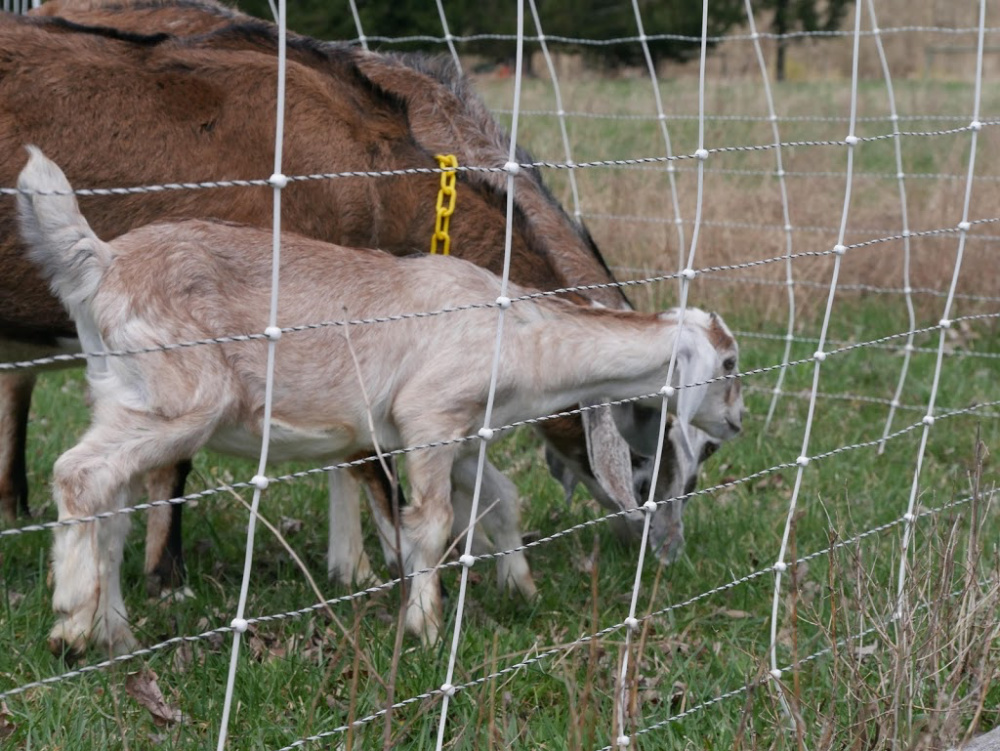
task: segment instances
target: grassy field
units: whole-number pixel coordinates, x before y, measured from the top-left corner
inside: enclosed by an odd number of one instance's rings
[[[789,559],[816,555],[789,570],[782,587],[777,662],[790,667],[781,677],[796,724],[791,730],[767,671],[773,573],[796,473],[791,464],[801,452],[813,363],[790,367],[772,425],[763,427],[777,371],[745,377],[749,412],[744,435],[713,457],[686,514],[686,555],[669,569],[646,561],[639,602],[644,621],[631,653],[626,715],[633,748],[936,748],[972,729],[1000,725],[999,522],[994,500],[1000,404],[937,420],[929,433],[919,492],[919,518],[908,560],[909,617],[891,626],[903,525],[936,355],[917,350],[894,427],[916,426],[876,450],[903,359],[897,347],[865,347],[832,356],[823,364],[810,456],[846,449],[812,462],[804,471]],[[591,749],[614,743],[616,678],[624,647],[623,629],[580,641],[626,618],[637,550],[616,540],[607,523],[596,523],[539,545],[528,554],[541,594],[533,605],[497,595],[489,563],[473,567],[455,683],[468,684],[450,703],[446,749]],[[253,625],[243,646],[229,748],[274,749],[370,716],[387,705],[432,690],[444,681],[447,648],[423,649],[407,638],[390,685],[399,588],[294,617]],[[215,746],[232,636],[218,633],[9,697],[0,706],[0,747],[40,749],[183,749]],[[193,597],[176,602],[148,600],[143,591],[141,534],[135,529],[126,552],[124,580],[136,634],[145,645],[226,626],[235,613],[248,512],[232,492],[201,499],[186,515],[185,544]],[[662,168],[579,170],[583,213],[620,279],[677,268],[677,242]],[[730,170],[773,170],[773,151],[711,156],[697,267],[779,257],[785,246],[782,223],[775,178]],[[52,622],[47,584],[48,532],[0,538],[0,691],[61,674],[68,667],[47,652],[44,637]],[[757,275],[757,281],[784,280],[783,263],[698,279],[691,301],[720,311],[741,335],[743,372],[782,363],[785,331],[785,289],[728,278]],[[837,147],[797,147],[788,154],[789,188],[796,251],[830,249],[843,204],[845,152]],[[491,456],[522,490],[525,528],[537,540],[602,516],[580,489],[570,505],[546,471],[537,435],[522,429],[494,443]],[[56,517],[46,487],[53,462],[86,426],[81,372],[43,375],[31,416],[32,505],[41,520]],[[936,414],[1000,400],[996,318],[956,325],[948,342]],[[316,477],[270,486],[262,510],[301,559],[326,598],[343,594],[325,582],[325,481]],[[858,179],[850,216],[849,243],[899,232],[899,200],[895,182],[878,175],[897,171],[890,143],[858,147]],[[247,614],[259,616],[297,610],[318,600],[301,569],[274,534],[259,533]],[[305,748],[434,748],[441,698],[434,694],[356,727]],[[577,117],[570,123],[577,161],[662,155],[656,122]],[[836,296],[830,336],[840,342],[862,343],[910,328],[901,295],[845,291]],[[994,300],[958,299],[954,317],[997,312],[996,245],[988,225],[971,236],[958,289]],[[585,81],[564,91],[567,111],[649,115],[652,103],[641,81]],[[940,177],[909,181],[913,229],[951,228],[960,220],[964,180]],[[906,171],[964,175],[969,134],[906,139]],[[842,283],[902,287],[900,241],[847,253]],[[971,85],[936,83],[900,85],[901,114],[970,112]],[[782,115],[846,115],[844,85],[789,84],[775,91]],[[947,289],[958,239],[948,236],[915,241],[912,286]],[[808,358],[815,348],[826,291],[797,287],[798,322],[792,359]],[[154,670],[167,704],[183,713],[183,721],[161,725],[130,696],[129,674]],[[995,215],[997,136],[984,130],[972,218]],[[256,471],[250,463],[199,455],[190,491],[246,480]],[[767,122],[713,121],[705,139],[708,147],[771,142]],[[733,84],[710,92],[715,114],[764,114],[763,103],[752,84]],[[527,116],[520,134],[541,159],[563,160],[554,117]],[[783,141],[843,138],[847,124],[805,121],[781,125]],[[697,111],[693,85],[667,82],[663,90],[674,114]],[[796,261],[795,279],[827,284],[832,258]],[[644,309],[671,303],[675,286],[661,283],[631,293]],[[917,295],[917,327],[932,325],[942,316],[943,298]],[[694,151],[697,123],[681,120],[672,134],[676,154]],[[865,83],[861,114],[886,114],[884,88]],[[527,110],[553,109],[546,85],[533,81],[525,91]],[[679,174],[682,217],[693,217],[694,173]],[[510,81],[479,82],[492,105],[503,109]],[[561,200],[569,201],[565,172],[547,174]],[[454,567],[444,574],[452,614],[459,582]],[[859,136],[891,131],[884,122],[865,124]],[[917,347],[937,349],[937,332],[916,338]]]

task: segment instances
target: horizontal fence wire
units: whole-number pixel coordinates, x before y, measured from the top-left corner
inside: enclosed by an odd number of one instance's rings
[[[130,513],[166,505],[177,505],[226,491],[254,488],[250,482],[229,484],[174,499],[164,499],[91,515],[4,530],[0,530],[0,538],[93,522],[120,514]],[[520,427],[537,425],[552,419],[571,416],[601,407],[627,404],[659,397],[659,392],[558,412],[550,415],[527,419],[491,428],[498,434]],[[737,374],[721,376],[678,386],[677,389],[694,388],[725,380],[755,376],[786,368],[806,365],[815,362],[815,354],[810,357],[747,370]],[[877,346],[915,334],[928,333],[939,330],[941,325],[892,334],[864,342],[842,344],[823,353],[825,358]],[[283,482],[326,472],[360,466],[379,461],[378,455],[268,478],[268,482]],[[383,457],[403,456],[416,451],[483,440],[477,433],[456,438],[426,443],[382,452]],[[949,324],[980,320],[1000,320],[1000,312],[956,317]],[[941,416],[956,416],[1000,403],[988,402],[963,409],[954,410]],[[121,354],[109,352],[101,356]]]
[[[768,152],[779,148],[828,147],[853,148],[859,144],[879,142],[902,138],[932,138],[973,132],[1000,125],[1000,120],[981,120],[956,128],[925,131],[901,131],[865,136],[855,136],[856,141],[852,144],[840,139],[795,140],[777,143],[719,146],[706,148],[707,157],[693,153],[668,156],[646,156],[622,159],[589,160],[571,162],[535,161],[522,163],[512,162],[513,166],[478,166],[462,165],[447,168],[413,167],[388,170],[355,170],[283,176],[289,182],[303,182],[352,178],[383,178],[422,174],[440,174],[447,171],[506,174],[511,169],[538,169],[569,170],[642,166],[699,160],[718,155],[737,154],[752,152]],[[252,179],[204,181],[107,188],[78,188],[71,191],[39,191],[0,186],[0,195],[45,195],[116,196],[183,190],[256,187],[274,189],[270,179]]]
[[[49,686],[188,642],[199,641],[234,631],[231,626],[221,626],[190,636],[179,636],[108,660],[28,683],[0,692],[0,700],[37,688]],[[350,602],[392,589],[404,581],[433,570],[457,568],[465,564],[455,560],[347,594],[292,611],[246,618],[249,625],[296,619],[342,603]],[[116,513],[129,513],[157,506],[186,502],[233,489],[252,489],[251,483],[235,483],[180,498],[147,503],[77,520],[67,520],[2,531],[4,536],[49,529],[68,524],[93,522]],[[636,513],[632,508],[594,518],[524,544],[517,548],[474,556],[476,561],[490,561],[515,553],[528,551],[576,533]],[[740,486],[799,466],[797,461],[789,461],[668,500],[657,501],[657,505],[705,496]],[[756,571],[676,604],[637,618],[641,620],[664,615],[774,572],[773,566]],[[900,517],[803,557],[796,562],[805,562],[858,542],[902,524],[907,519]],[[377,460],[372,458],[268,478],[270,484],[281,483]],[[822,460],[848,452],[877,446],[883,439],[877,439],[846,446],[842,446],[808,457],[809,462]],[[969,503],[976,497],[971,495],[934,508],[917,511],[916,518],[934,515]],[[983,408],[1000,406],[998,401],[938,414],[936,419],[940,420],[978,413]],[[921,421],[900,429],[888,436],[888,441],[897,439],[924,427]],[[574,643],[578,645],[625,627],[623,622]],[[531,662],[556,654],[562,650],[551,650]],[[524,666],[520,664],[491,677],[497,677]],[[384,455],[399,455],[418,448],[391,452]],[[370,721],[384,714],[384,710],[366,720]],[[983,495],[990,497],[1000,491],[992,490]],[[476,435],[461,440],[480,440]],[[393,708],[399,708],[413,702],[405,702]],[[440,693],[430,692],[422,698]]]
[[[775,170],[712,168],[716,157],[779,149],[844,148],[850,153],[859,144],[970,135],[1000,124],[1000,116],[967,117],[934,113],[871,117],[722,115],[677,113],[653,115],[566,111],[521,110],[521,116],[648,122],[748,123],[917,124],[956,124],[940,129],[898,131],[841,139],[789,140],[766,144],[724,145],[699,149],[702,153],[580,161],[531,161],[516,168],[547,170],[625,169],[773,179]],[[996,489],[978,495],[969,495],[931,509],[917,509],[788,562],[780,560],[681,601],[583,635],[567,643],[537,647],[529,656],[469,681],[412,695],[356,720],[298,740],[280,749],[287,751],[334,738],[383,718],[388,712],[428,700],[454,696],[617,633],[630,634],[638,625],[673,613],[767,576],[779,579],[786,566],[804,564],[923,519],[954,510],[979,498],[994,499]],[[613,270],[643,276],[623,281],[535,292],[510,300],[514,303],[574,292],[611,288],[628,288],[680,280],[683,285],[695,278],[717,283],[829,290],[831,285],[801,279],[778,281],[731,274],[804,259],[841,258],[846,253],[910,239],[961,236],[963,242],[995,243],[1000,236],[976,232],[1000,223],[1000,217],[971,220],[960,226],[908,231],[846,227],[846,207],[838,246],[705,267],[681,272],[617,266]],[[935,334],[959,323],[996,322],[1000,311],[958,316],[935,324],[860,342],[818,337],[741,330],[734,332],[740,339],[774,340],[829,349],[800,359],[754,368],[726,378],[742,378],[749,393],[772,394],[756,377],[819,363],[829,357],[871,349],[995,361],[1000,353],[963,347],[933,348],[902,344],[904,339]],[[825,393],[815,387],[810,391],[781,392],[785,396],[814,403],[818,398],[856,402],[927,414],[925,418],[882,437],[802,456],[656,504],[708,496],[792,469],[800,473],[806,464],[855,451],[870,449],[924,431],[935,421],[951,418],[997,419],[1000,399],[954,409],[926,407],[865,394]],[[1000,33],[1000,27],[949,28],[932,26],[901,26],[855,31],[732,34],[696,37],[670,34],[630,36],[600,40],[521,35],[522,42],[594,48],[662,41],[709,43],[867,37],[921,33],[953,36]],[[862,640],[895,622],[896,612],[881,622],[789,664],[647,726],[631,731],[638,739],[771,681],[780,684],[781,674],[810,664],[855,640]],[[200,346],[262,342],[273,346],[274,337],[259,333],[238,333],[141,349],[63,355],[0,363],[0,374],[50,365],[82,363],[89,357],[126,357]],[[197,633],[174,637],[128,654],[0,691],[1,700],[181,646],[235,633],[232,626],[224,625]],[[171,499],[156,500],[94,515],[0,530],[0,539],[205,499],[218,494],[259,487],[251,482],[234,482]],[[836,233],[838,227],[804,226],[630,215],[580,210],[575,215],[590,220],[630,223],[655,223],[798,233]],[[294,610],[245,618],[245,624],[256,627],[301,618],[335,606],[391,590],[423,573],[469,566],[469,562],[449,561],[373,586]],[[279,329],[283,335],[334,327],[385,324],[471,310],[505,308],[506,300],[364,319],[304,323]],[[119,196],[180,190],[275,187],[270,179],[232,180],[75,190],[80,196]],[[885,295],[916,295],[991,304],[1000,303],[1000,296],[964,294],[935,288],[833,283],[835,291]],[[636,514],[633,508],[596,517],[510,549],[472,557],[477,564],[544,546],[572,534]],[[500,34],[450,35],[386,37],[364,35],[360,41],[390,45],[420,42],[466,45],[487,41],[517,41],[517,36]],[[443,173],[442,169],[418,167],[393,170],[329,172],[287,177],[298,182]],[[861,172],[781,170],[781,178],[828,178],[832,180],[900,180],[903,173]],[[626,404],[658,396],[649,394],[599,405],[592,405],[495,427],[496,434],[560,417],[578,415],[601,406]],[[269,483],[290,482],[379,460],[374,456],[267,478]],[[987,184],[1000,181],[1000,175],[974,174],[967,175],[928,172],[904,174],[909,179]],[[430,448],[486,441],[476,434],[383,452],[382,456],[400,456]],[[512,162],[505,165],[461,165],[459,171],[512,174]],[[695,388],[722,380],[714,378],[677,387]],[[844,233],[868,238],[853,244],[843,242]],[[0,188],[0,195],[17,195],[17,188]],[[509,110],[493,110],[499,114],[515,114]]]

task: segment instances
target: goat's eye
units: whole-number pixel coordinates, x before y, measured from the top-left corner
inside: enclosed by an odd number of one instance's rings
[[[723,367],[728,373],[734,370],[736,366],[736,357],[728,357],[723,363]]]

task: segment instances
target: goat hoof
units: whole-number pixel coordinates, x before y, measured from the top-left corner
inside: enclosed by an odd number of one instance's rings
[[[87,646],[87,641],[85,636],[79,634],[71,638],[65,631],[64,624],[60,623],[53,629],[48,638],[48,649],[55,656],[63,659],[66,663],[71,665],[76,663],[84,656]]]
[[[152,569],[147,571],[146,578],[146,592],[148,597],[157,598],[166,590],[170,590],[183,588],[186,582],[186,573],[183,560],[166,551],[161,557],[159,561]]]

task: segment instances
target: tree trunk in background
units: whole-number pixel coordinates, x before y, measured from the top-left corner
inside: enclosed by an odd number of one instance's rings
[[[779,35],[783,35],[787,33],[788,25],[787,8],[788,10],[788,0],[776,0],[775,5],[775,14],[773,24],[774,32]],[[776,79],[780,82],[785,80],[786,74],[785,66],[787,39],[780,36],[776,41],[777,52],[776,59]]]

